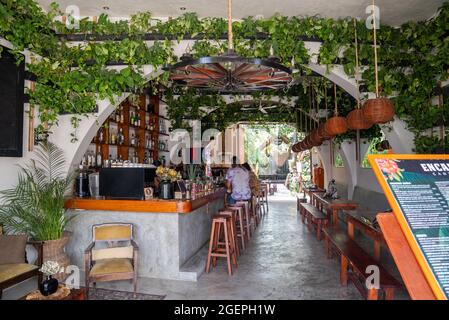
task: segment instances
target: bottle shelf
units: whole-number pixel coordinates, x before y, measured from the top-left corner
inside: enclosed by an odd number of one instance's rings
[[[133,156],[128,153],[134,153],[141,163],[144,158],[148,156],[148,151],[151,155],[151,158],[155,160],[159,159],[159,152],[164,152],[158,150],[159,143],[160,121],[156,119],[159,118],[159,100],[158,96],[149,96],[151,103],[154,108],[153,112],[146,111],[146,107],[148,95],[141,95],[139,101],[139,107],[133,106],[126,100],[120,104],[116,111],[105,121],[105,125],[101,127],[95,138],[91,143],[96,145],[96,153],[101,152],[102,159],[107,159],[111,153],[112,148],[112,153],[124,160],[130,160]],[[125,143],[121,145],[110,143],[112,133],[116,136],[122,132]],[[131,123],[131,116],[140,118],[140,127]],[[146,139],[151,139],[153,143],[153,148],[145,148]],[[140,144],[140,146],[130,145],[132,135]],[[107,143],[97,141],[101,134],[103,137],[103,141],[107,140]],[[122,122],[117,120],[117,113],[121,115]],[[146,128],[151,123],[152,131]]]

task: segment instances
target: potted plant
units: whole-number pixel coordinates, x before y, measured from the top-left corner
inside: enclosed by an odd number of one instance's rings
[[[0,208],[0,222],[7,231],[18,234],[27,234],[32,240],[42,242],[43,248],[43,261],[56,261],[62,268],[71,264],[65,252],[65,247],[71,234],[64,230],[71,218],[66,218],[64,206],[65,194],[71,188],[74,175],[64,172],[65,161],[63,151],[50,142],[41,142],[35,151],[36,158],[31,160],[27,166],[21,168],[17,185],[13,188],[0,192],[0,202],[4,204]],[[53,276],[61,281],[65,279],[65,274],[61,272]]]
[[[176,181],[178,175],[176,170],[168,168],[163,166],[159,166],[156,170],[156,174],[160,179],[161,181],[159,187],[160,189],[159,194],[159,198],[162,199],[173,199],[174,193],[173,182]]]
[[[53,278],[55,275],[60,273],[64,271],[63,269],[57,262],[53,261],[46,261],[39,270],[45,276],[45,280],[40,284],[39,289],[42,295],[47,296],[52,294],[56,292],[58,288],[59,283],[57,279]]]

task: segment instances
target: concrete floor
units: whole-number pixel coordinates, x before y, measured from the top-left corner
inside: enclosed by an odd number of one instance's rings
[[[197,282],[163,280],[144,278],[139,278],[139,291],[143,293],[166,295],[166,299],[319,299],[361,299],[360,295],[352,284],[347,287],[342,287],[339,282],[339,264],[336,259],[328,260],[325,255],[324,244],[316,239],[301,222],[296,211],[296,199],[290,196],[282,186],[277,194],[269,198],[270,205],[269,212],[259,226],[248,247],[238,261],[238,266],[233,276],[228,276],[224,259],[219,260],[216,269],[207,274],[203,274]],[[32,290],[36,281],[23,283],[4,292],[3,299],[16,299]],[[127,282],[117,282],[113,283],[99,283],[97,287],[112,288],[119,290],[131,290],[131,285]]]

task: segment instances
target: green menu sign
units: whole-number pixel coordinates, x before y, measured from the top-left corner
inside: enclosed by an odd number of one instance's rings
[[[409,243],[437,299],[449,299],[449,155],[391,155],[374,155],[370,158],[370,162]]]

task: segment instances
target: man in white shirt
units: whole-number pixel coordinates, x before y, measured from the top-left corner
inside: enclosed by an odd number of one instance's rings
[[[251,197],[251,191],[249,183],[250,177],[249,172],[237,163],[237,157],[234,155],[232,167],[227,171],[226,178],[226,185],[227,189],[232,191],[228,200],[228,204],[234,204],[238,201],[245,200],[249,200]]]

